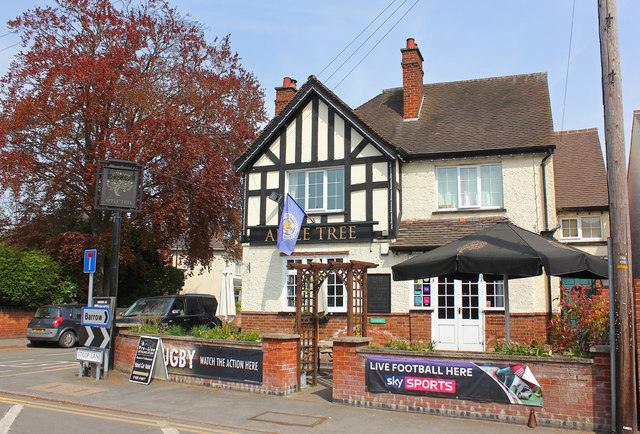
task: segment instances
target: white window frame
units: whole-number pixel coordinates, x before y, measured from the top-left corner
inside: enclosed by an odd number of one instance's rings
[[[431,302],[430,306],[416,306],[414,302],[414,288],[417,280],[410,281],[410,310],[420,310],[435,311],[439,307],[438,300],[438,289],[439,281],[438,277],[429,278],[431,287]],[[503,292],[502,294],[503,306],[497,306],[490,307],[486,306],[487,296],[486,287],[487,289],[487,284],[492,284],[484,280],[481,274],[478,280],[480,299],[486,304],[479,307],[483,311],[505,311],[504,303],[505,305],[504,294],[504,281],[503,284]],[[461,281],[457,280],[453,280],[455,285],[459,285]]]
[[[292,256],[284,258],[283,263],[283,282],[282,301],[283,311],[290,312],[296,312],[296,306],[288,306],[288,277],[297,275],[297,270],[287,268],[288,260],[301,261],[301,263],[308,263],[315,259],[315,262],[327,263],[329,259],[347,261],[347,255],[324,255],[320,256]],[[347,312],[347,294],[345,285],[343,282],[343,306],[337,307],[332,307],[327,303],[328,313],[340,312]],[[324,290],[324,294],[329,297],[327,285],[328,277],[323,281]]]
[[[345,170],[344,167],[330,167],[328,168],[318,168],[302,170],[296,170],[288,171],[286,175],[285,191],[289,193],[289,178],[292,173],[305,173],[305,182],[304,203],[298,203],[307,213],[340,212],[344,211],[344,206],[346,193],[345,189],[344,174]],[[334,170],[342,170],[343,175],[342,206],[341,208],[328,208],[328,172]],[[323,208],[308,208],[309,192],[309,173],[316,173],[321,171],[323,174]]]
[[[560,218],[560,222],[559,237],[561,240],[572,241],[600,241],[604,240],[604,236],[602,220],[602,215],[583,215],[569,216]],[[594,217],[598,218],[600,225],[600,237],[584,237],[582,229],[582,219],[585,218],[594,218]],[[565,237],[562,230],[563,228],[563,222],[571,220],[577,220],[577,237]]]
[[[435,171],[436,177],[436,206],[439,211],[450,211],[476,209],[500,209],[504,207],[504,197],[502,163],[489,163],[491,164],[451,166],[437,166]],[[482,203],[482,167],[497,166],[500,171],[500,189],[501,203],[498,205],[484,206]],[[457,189],[456,206],[451,208],[441,207],[439,201],[439,180],[438,171],[441,169],[451,169],[456,168],[456,185]],[[476,173],[475,193],[477,204],[462,205],[463,200],[463,196],[460,171],[474,169]]]

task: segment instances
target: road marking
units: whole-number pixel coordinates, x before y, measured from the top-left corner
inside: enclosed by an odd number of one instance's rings
[[[0,374],[0,378],[4,378],[18,376],[24,375],[35,374],[45,372],[50,372],[62,370],[77,369],[76,367],[69,366],[67,367],[56,368],[50,369],[43,369],[35,371],[23,372],[13,374],[1,375]]]
[[[16,404],[18,405],[13,405],[5,415],[0,421],[0,434],[7,434],[13,423],[22,410],[24,405]]]
[[[106,410],[92,410],[72,405],[66,405],[66,407],[74,407],[68,409],[62,404],[48,404],[41,401],[33,401],[26,399],[12,398],[0,396],[0,402],[12,404],[23,404],[19,407],[23,406],[61,413],[79,416],[85,416],[99,419],[115,421],[147,426],[158,426],[158,421],[149,417],[130,416],[126,414],[120,413],[116,410],[107,410],[114,415],[106,414]],[[197,426],[198,425],[174,422],[172,425],[181,429],[182,431],[196,433],[204,433],[237,434],[246,430],[242,428],[237,428],[242,431],[233,431]],[[6,430],[4,433],[0,431],[1,434],[6,434]]]

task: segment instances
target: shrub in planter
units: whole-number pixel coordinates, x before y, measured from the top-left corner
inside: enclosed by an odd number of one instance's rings
[[[588,296],[586,288],[580,286],[569,289],[562,287],[562,296],[560,297],[561,313],[553,316],[549,324],[550,341],[556,351],[561,352],[571,352],[586,353],[592,345],[601,345],[609,343],[609,306],[605,297],[601,295]]]

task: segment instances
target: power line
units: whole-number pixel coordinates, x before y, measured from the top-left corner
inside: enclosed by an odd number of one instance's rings
[[[337,89],[344,80],[361,64],[364,60],[386,37],[415,6],[420,0],[416,0],[402,16],[398,20],[380,39],[361,59],[343,78],[334,88],[333,90]]]
[[[566,73],[564,94],[562,115],[560,132],[564,130],[564,122],[566,105],[567,91],[568,87],[569,71],[571,51],[572,45],[572,37],[574,24],[575,4],[575,0],[573,0],[570,31],[568,55]]]
[[[331,79],[344,65],[348,61],[365,45],[368,40],[372,38],[385,23],[405,4],[407,0],[404,0],[381,24],[376,28],[370,36],[365,39],[361,45],[346,59],[338,67],[326,80],[327,81]]]
[[[18,33],[17,29],[16,31],[11,31],[6,33],[2,35],[0,35],[0,38],[2,38],[12,34]]]
[[[0,52],[5,51],[18,45],[20,45],[20,42],[13,44],[7,47],[0,49]]]
[[[384,9],[384,10],[373,19],[356,37],[352,39],[350,43],[337,55],[335,56],[333,60],[322,69],[318,75],[321,76],[327,68],[347,50],[366,30],[382,15],[387,11],[392,4],[396,2],[396,0],[392,0]]]

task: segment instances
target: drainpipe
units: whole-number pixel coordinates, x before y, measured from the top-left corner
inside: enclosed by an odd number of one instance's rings
[[[545,232],[549,231],[548,204],[547,193],[546,173],[545,169],[546,163],[553,153],[553,150],[548,150],[546,155],[541,162],[542,177],[543,195],[544,221],[544,230]],[[552,310],[552,300],[551,279],[548,274],[546,277],[546,287],[548,295],[548,310],[551,320]]]

